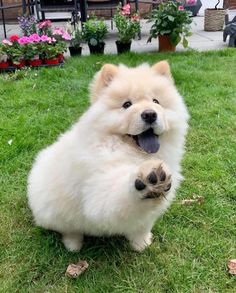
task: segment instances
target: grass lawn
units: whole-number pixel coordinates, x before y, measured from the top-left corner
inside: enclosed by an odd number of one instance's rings
[[[0,76],[0,182],[0,292],[125,292],[192,292],[196,293],[209,292],[236,292],[236,276],[230,276],[227,272],[227,259],[236,258],[236,190],[235,182],[236,166],[235,136],[236,132],[236,49],[216,52],[200,53],[193,52],[176,54],[131,54],[120,56],[89,57],[70,59],[64,68],[32,70],[25,77],[15,81],[5,75]],[[187,139],[186,152],[183,164],[184,181],[178,192],[177,199],[166,214],[154,226],[154,244],[141,254],[133,252],[124,238],[116,237],[107,240],[95,238],[87,238],[80,253],[67,252],[60,240],[60,235],[34,226],[26,197],[26,181],[33,159],[39,150],[52,143],[60,133],[66,130],[88,107],[88,85],[95,72],[106,62],[118,63],[122,62],[131,66],[145,62],[154,63],[162,59],[169,59],[178,89],[184,97],[191,115],[190,128]],[[68,264],[80,259],[86,259],[90,265],[87,272],[76,280],[67,279],[64,274]],[[204,196],[206,202],[202,205],[182,206],[181,199],[192,198],[194,194]]]

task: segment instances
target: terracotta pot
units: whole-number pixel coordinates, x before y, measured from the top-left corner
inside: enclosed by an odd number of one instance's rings
[[[176,48],[176,46],[172,45],[170,41],[170,37],[167,35],[160,35],[158,36],[159,44],[159,52],[175,52]]]
[[[63,62],[64,58],[64,55],[62,54],[60,54],[58,55],[59,63]]]
[[[43,65],[42,64],[42,60],[41,59],[38,59],[34,60],[30,60],[28,61],[29,65],[29,66],[36,67]]]
[[[44,60],[45,64],[50,65],[55,65],[59,64],[59,59],[58,58],[54,58],[52,59],[46,59]]]
[[[5,69],[9,67],[9,63],[7,62],[0,62],[0,69]]]
[[[130,52],[131,46],[131,41],[128,43],[123,43],[119,41],[116,41],[117,50],[118,54],[121,54],[126,52]]]
[[[104,50],[105,44],[103,41],[102,43],[100,43],[95,46],[94,46],[90,44],[88,44],[90,52],[90,54],[104,54]]]
[[[82,47],[69,47],[70,55],[73,56],[80,56],[82,51]]]
[[[20,63],[16,63],[12,62],[13,67],[17,68],[18,69],[25,67],[26,63],[25,65],[25,60],[21,60],[21,61],[18,62]]]

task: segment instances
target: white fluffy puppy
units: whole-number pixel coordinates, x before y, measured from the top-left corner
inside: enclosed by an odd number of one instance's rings
[[[167,209],[174,197],[177,188],[182,178],[180,163],[184,150],[184,144],[187,128],[188,114],[182,98],[177,91],[171,76],[169,65],[165,60],[151,67],[145,64],[135,68],[128,68],[122,65],[118,66],[107,64],[97,73],[91,86],[91,106],[71,129],[61,136],[56,142],[39,153],[30,173],[28,181],[28,199],[37,225],[60,232],[63,236],[63,242],[68,250],[75,251],[81,248],[84,235],[100,236],[105,235],[124,235],[135,250],[140,251],[151,244],[152,238],[151,229],[156,219]]]

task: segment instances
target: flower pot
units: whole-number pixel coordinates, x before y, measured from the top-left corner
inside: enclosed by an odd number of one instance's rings
[[[116,45],[118,54],[121,54],[126,52],[130,52],[131,46],[131,41],[128,43],[123,43],[119,41],[116,41]]]
[[[58,58],[54,58],[52,59],[46,59],[44,60],[45,64],[50,65],[58,65],[59,63],[59,59]]]
[[[173,45],[170,41],[170,37],[167,35],[160,35],[158,36],[159,44],[159,52],[175,52],[176,48],[177,47]]]
[[[192,11],[192,16],[197,16],[198,13],[202,5],[202,4],[201,0],[196,0],[194,4],[188,3],[186,3],[186,0],[184,6],[186,10],[190,11],[191,13]]]
[[[225,9],[216,9],[212,8],[214,9],[206,9],[204,15],[204,30],[207,31],[218,31],[223,30],[224,21],[225,17],[226,11]]]
[[[70,55],[73,56],[80,56],[82,51],[82,47],[69,47]]]
[[[7,62],[0,62],[0,69],[5,69],[9,67],[9,63]]]
[[[23,68],[26,64],[25,65],[25,60],[20,60],[20,61],[16,63],[13,61],[12,62],[13,67],[17,68],[18,69]]]
[[[34,60],[28,60],[28,62],[29,66],[36,67],[43,65],[42,64],[42,60],[40,59],[36,59]]]
[[[94,46],[90,44],[88,44],[90,52],[90,54],[104,54],[104,50],[105,44],[103,41],[102,43],[98,43],[98,44]]]
[[[58,57],[59,63],[63,62],[64,58],[64,55],[63,54],[59,54]]]

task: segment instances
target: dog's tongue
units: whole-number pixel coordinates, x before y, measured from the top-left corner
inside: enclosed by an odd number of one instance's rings
[[[159,150],[160,146],[159,137],[154,134],[153,129],[149,128],[151,129],[149,129],[142,133],[137,136],[138,138],[138,143],[141,148],[148,153],[155,153]]]

